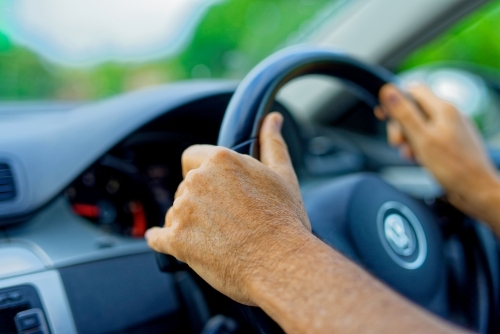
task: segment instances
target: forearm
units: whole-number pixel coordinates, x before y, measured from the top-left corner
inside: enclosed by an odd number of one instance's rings
[[[500,235],[500,178],[495,175],[481,182],[480,183],[477,188],[469,189],[466,194],[461,195],[450,193],[448,196],[450,203],[466,213],[490,226],[499,237]]]
[[[457,332],[457,328],[449,325],[404,299],[368,274],[363,270],[340,254],[311,235],[303,237],[308,239],[299,241],[304,246],[267,270],[267,275],[261,275],[252,281],[249,287],[254,301],[288,333],[309,333],[386,332],[425,333],[434,332],[438,333]]]

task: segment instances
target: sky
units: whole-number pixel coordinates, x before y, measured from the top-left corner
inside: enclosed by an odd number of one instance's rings
[[[188,42],[199,22],[209,7],[225,0],[4,0],[0,2],[4,32],[16,43],[24,45],[54,62],[72,66],[80,66],[93,65],[110,60],[119,61],[141,61],[164,57],[178,53]]]

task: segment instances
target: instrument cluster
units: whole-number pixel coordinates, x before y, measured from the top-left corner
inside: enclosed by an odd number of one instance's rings
[[[182,181],[181,162],[181,155],[184,149],[191,145],[192,141],[186,138],[155,133],[143,133],[127,140],[109,152],[83,173],[66,189],[65,194],[74,213],[107,232],[135,238],[142,238],[146,230],[151,227],[163,225],[165,214],[172,204],[177,186]]]

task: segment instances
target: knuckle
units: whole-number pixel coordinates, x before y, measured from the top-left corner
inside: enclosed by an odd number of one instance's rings
[[[450,103],[446,102],[444,102],[442,108],[444,115],[448,117],[453,117],[457,116],[458,112],[458,111],[454,105]]]
[[[230,160],[233,156],[234,152],[231,150],[226,148],[220,147],[219,146],[211,155],[211,159],[216,162],[226,161]]]
[[[173,219],[171,211],[172,211],[172,206],[171,206],[166,214],[164,219],[164,223],[163,227],[167,228],[171,226],[172,224]]]
[[[188,171],[185,176],[182,184],[183,184],[184,189],[188,188],[190,185],[192,181],[193,176],[196,172],[196,169],[195,169]]]
[[[195,213],[196,205],[196,201],[194,198],[201,194],[198,193],[186,193],[174,200],[172,208],[172,220],[176,222],[176,225],[184,225],[190,222],[191,216]]]
[[[173,214],[173,212],[172,205],[167,211],[167,213],[165,215],[165,222],[167,219],[171,219]]]
[[[199,182],[203,176],[202,170],[202,167],[195,169],[189,171],[186,175],[182,185],[183,187],[183,192],[188,190],[193,184]]]
[[[406,112],[407,111],[404,105],[405,104],[399,103],[396,105],[394,105],[389,108],[390,112],[391,115],[396,117],[398,118],[404,115]]]
[[[181,195],[184,190],[179,187],[176,191],[174,195],[174,199],[175,199],[181,196]]]
[[[413,84],[415,85],[411,85],[408,89],[408,92],[413,98],[418,99],[419,99],[424,96],[428,93],[428,90],[426,86],[421,84]]]
[[[408,88],[408,92],[412,98],[413,97],[417,102],[428,99],[433,96],[434,96],[434,94],[430,88],[426,85],[422,83],[415,83]]]
[[[188,198],[189,193],[186,193],[176,198],[173,203],[172,206],[171,211],[172,209],[171,215],[173,220],[175,215],[176,216],[179,211],[179,209],[185,206]]]
[[[394,113],[395,117],[404,124],[406,124],[412,121],[412,116],[410,113],[410,111],[403,107],[402,107],[394,109]]]

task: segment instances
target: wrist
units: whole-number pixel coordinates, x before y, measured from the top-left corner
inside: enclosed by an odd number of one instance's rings
[[[477,180],[475,187],[470,187],[466,193],[462,194],[452,193],[448,194],[449,202],[467,214],[488,224],[499,233],[500,229],[500,179],[496,174]]]
[[[251,299],[256,305],[261,306],[263,299],[267,298],[269,292],[274,291],[279,287],[280,289],[289,283],[287,280],[292,279],[290,273],[301,269],[306,265],[308,260],[311,261],[314,259],[307,259],[310,254],[315,254],[309,250],[316,243],[323,243],[308,231],[299,233],[289,235],[277,242],[273,246],[268,248],[267,257],[263,259],[262,264],[253,270],[246,281],[246,287]]]
[[[325,295],[325,291],[329,291],[326,285],[325,277],[334,277],[332,272],[333,264],[338,264],[346,260],[342,257],[337,255],[338,253],[318,239],[312,233],[308,232],[299,236],[292,241],[300,246],[288,250],[285,256],[282,256],[279,262],[274,262],[264,274],[256,275],[248,281],[248,291],[253,303],[262,309],[287,332],[307,333],[320,332],[311,330],[312,322],[315,318],[318,298],[326,297],[331,298],[329,294]]]

